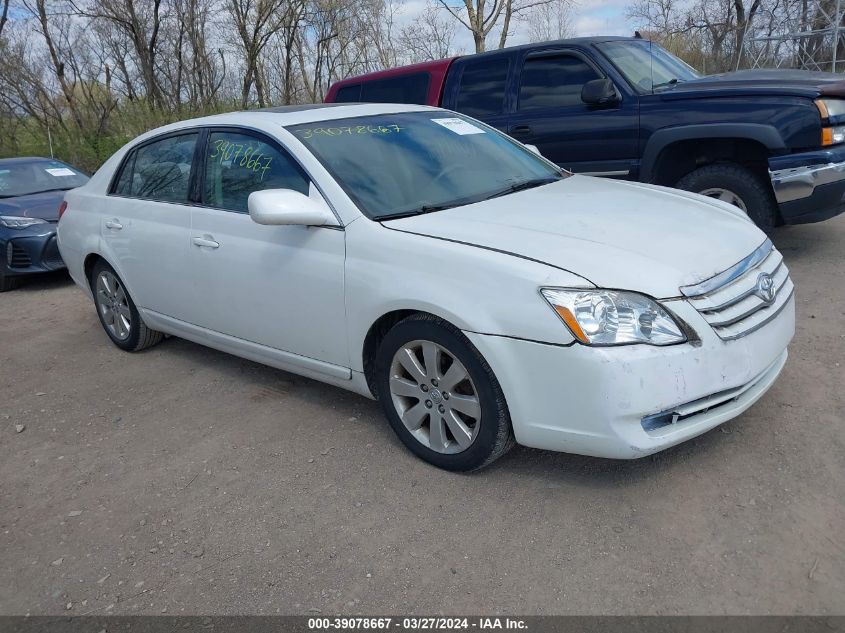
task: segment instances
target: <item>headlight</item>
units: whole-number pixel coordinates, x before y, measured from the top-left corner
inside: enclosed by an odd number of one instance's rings
[[[542,288],[541,293],[576,338],[583,344],[602,346],[642,343],[653,345],[667,345],[685,342],[687,338],[670,313],[652,299],[638,293],[612,290],[585,290],[550,288]]]
[[[39,218],[35,218],[15,216],[0,216],[0,224],[6,228],[19,229],[25,228],[34,225],[48,223],[44,220]]]

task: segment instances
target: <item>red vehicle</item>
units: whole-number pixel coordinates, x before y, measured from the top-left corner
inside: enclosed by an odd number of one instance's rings
[[[449,66],[457,57],[444,59],[385,70],[339,81],[331,85],[325,99],[325,103],[342,102],[391,102],[425,105],[439,106]]]

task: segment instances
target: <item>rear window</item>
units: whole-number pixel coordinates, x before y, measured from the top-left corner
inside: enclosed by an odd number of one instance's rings
[[[355,85],[350,85],[339,88],[335,96],[334,101],[340,103],[352,103],[361,101],[361,84],[353,84]]]
[[[430,81],[430,73],[423,72],[364,82],[361,86],[360,97],[357,101],[379,103],[398,103],[426,105]],[[338,91],[338,101],[345,101],[340,98],[340,91]]]
[[[491,59],[484,59],[467,63],[464,68],[460,81],[456,106],[457,110],[468,115],[481,118],[503,112],[505,88],[509,66],[509,59],[500,57]]]

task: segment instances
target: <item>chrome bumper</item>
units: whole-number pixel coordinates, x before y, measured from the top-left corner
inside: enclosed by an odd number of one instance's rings
[[[818,165],[805,166],[769,171],[775,197],[778,203],[783,203],[808,197],[812,195],[817,187],[839,181],[845,180],[845,162],[837,162]]]

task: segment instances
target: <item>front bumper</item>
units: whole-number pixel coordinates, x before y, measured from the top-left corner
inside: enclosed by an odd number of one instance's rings
[[[20,276],[36,273],[40,273],[63,269],[65,265],[58,250],[57,239],[57,224],[53,223],[35,225],[22,229],[12,229],[0,228],[0,274],[7,277]]]
[[[722,341],[692,306],[685,301],[666,302],[675,313],[695,329],[701,338],[701,345],[685,344],[663,347],[639,345],[598,348],[574,344],[567,347],[467,332],[469,338],[490,364],[500,382],[509,407],[516,440],[525,446],[601,457],[631,459],[659,452],[703,433],[745,411],[771,387],[786,362],[786,348],[794,333],[794,300],[791,296],[784,309],[762,328],[734,341]],[[670,423],[653,424],[656,415],[669,413]]]
[[[769,159],[769,169],[773,190],[783,219],[786,224],[795,224],[816,222],[831,218],[845,211],[845,148],[832,149],[773,157]]]

